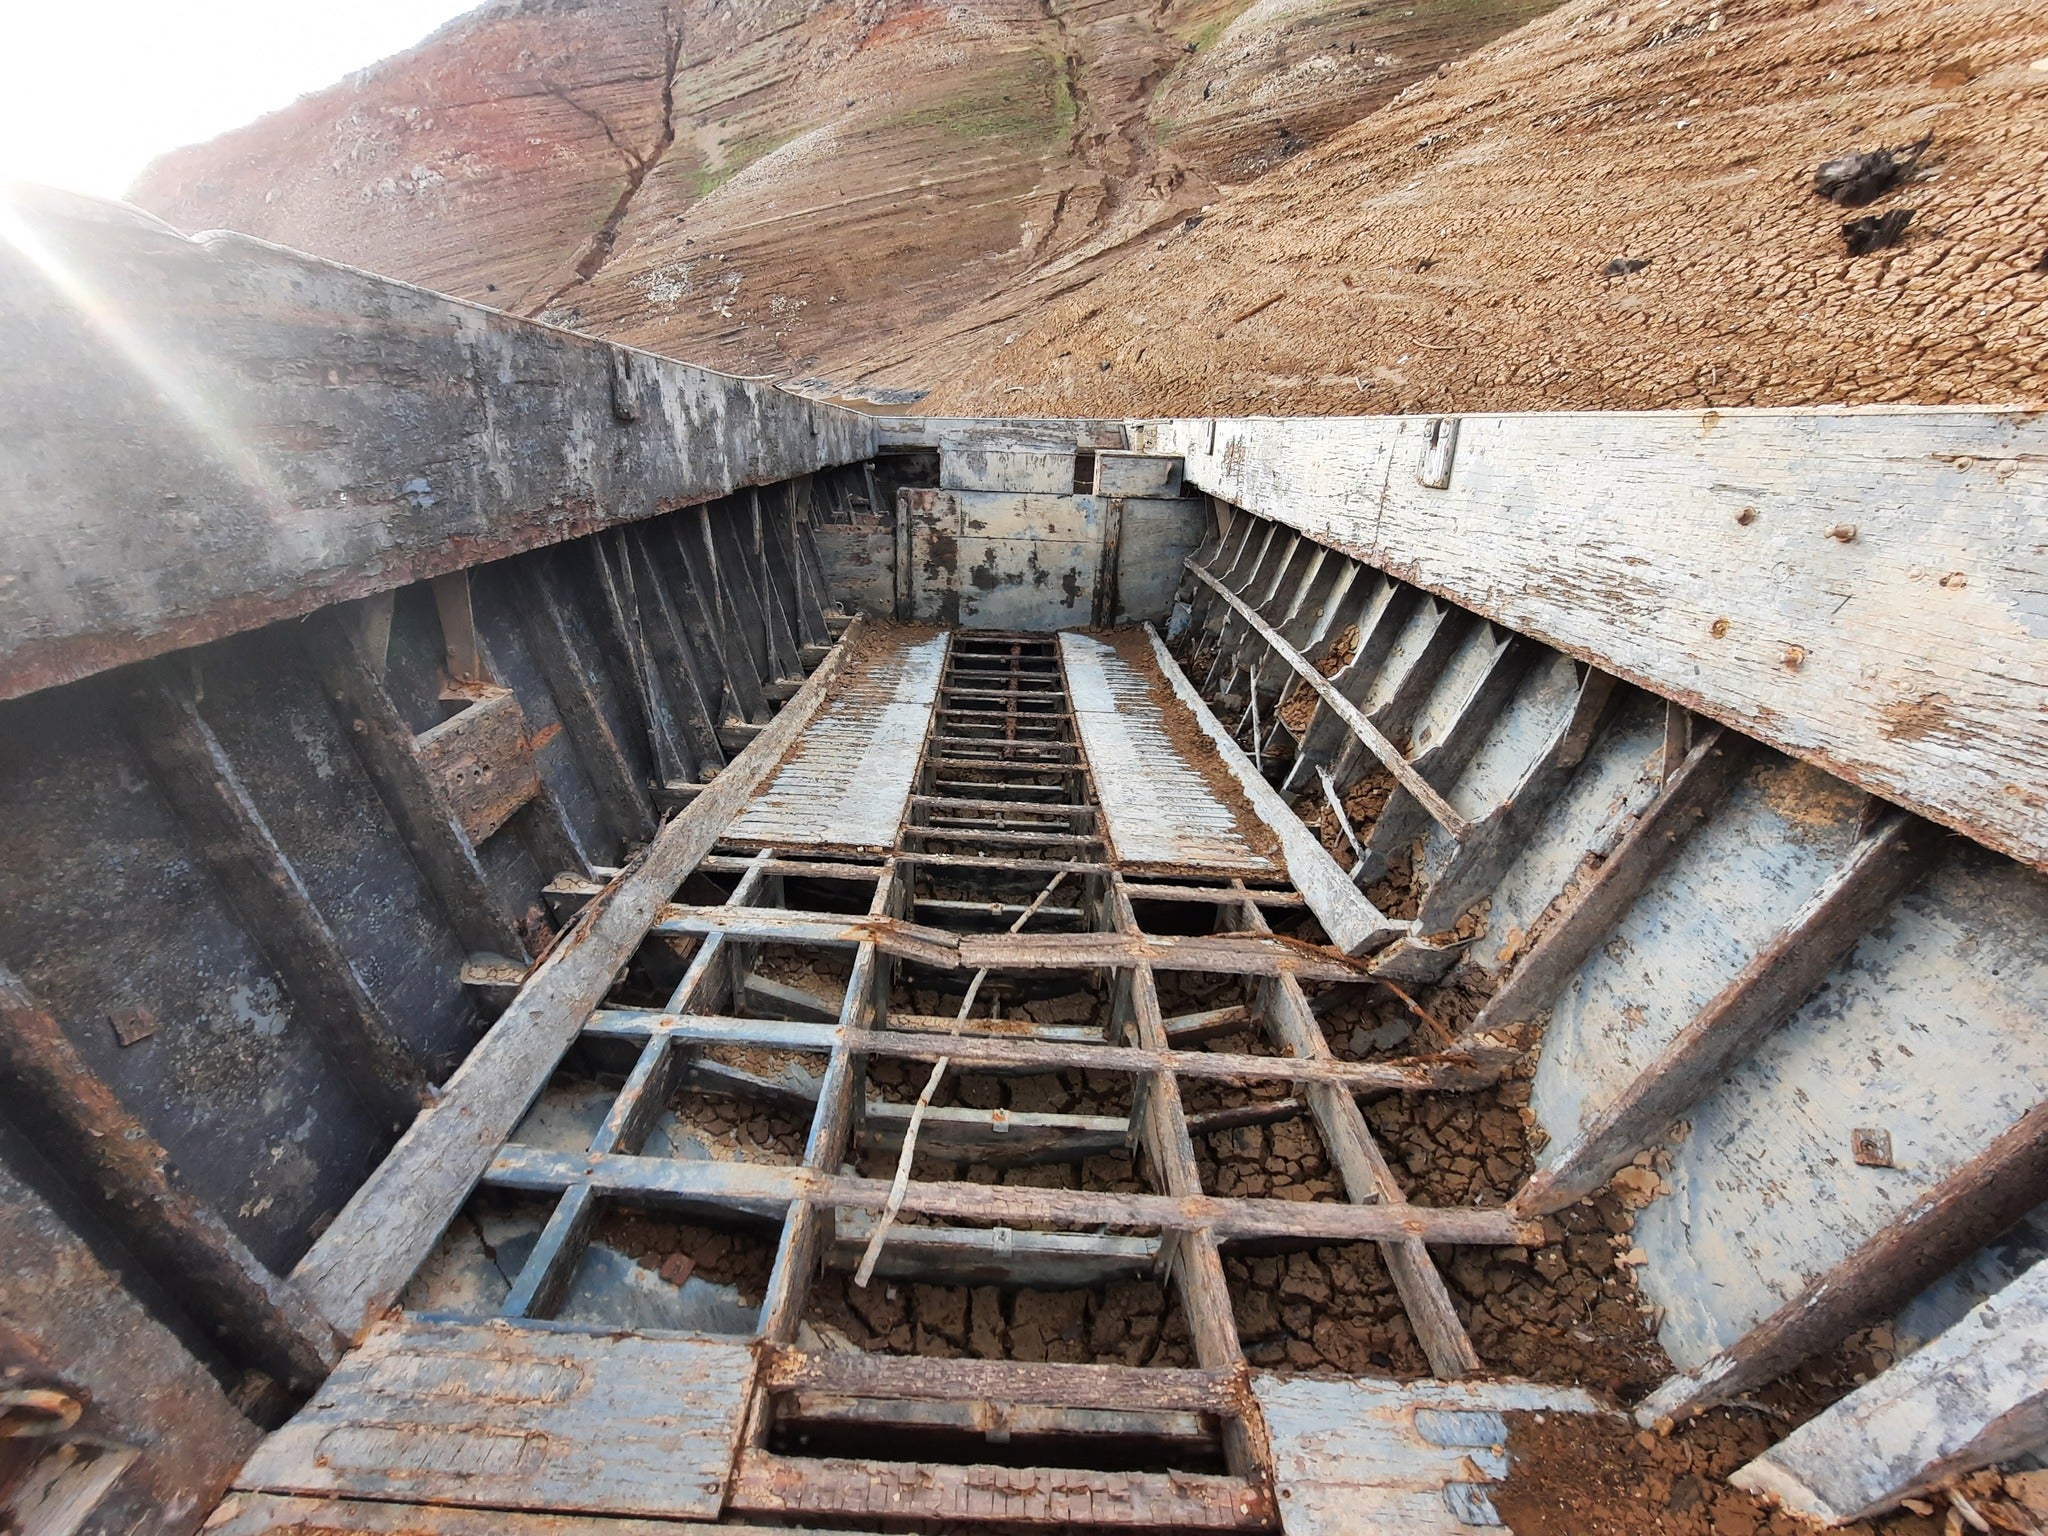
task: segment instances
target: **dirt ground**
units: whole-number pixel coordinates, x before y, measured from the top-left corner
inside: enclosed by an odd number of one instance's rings
[[[1041,411],[1049,414],[1352,413],[1785,405],[1890,401],[2037,404],[2048,396],[2048,143],[2048,11],[1997,0],[1922,5],[1816,0],[1575,0],[1421,83],[1328,142],[1218,199],[1197,218],[1123,252],[1016,322],[921,349],[886,378],[938,386],[927,406],[949,413]],[[1933,135],[1913,177],[1867,206],[1845,207],[1815,193],[1815,168],[1846,150],[1906,146]],[[1901,245],[1851,256],[1843,224],[1911,209]]]

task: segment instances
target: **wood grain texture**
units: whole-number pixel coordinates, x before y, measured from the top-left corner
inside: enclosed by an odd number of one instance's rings
[[[664,827],[644,856],[594,899],[536,969],[512,1004],[446,1085],[442,1098],[418,1119],[293,1271],[327,1317],[345,1334],[354,1335],[394,1300],[599,1002],[662,905],[705,854],[795,740],[827,694],[861,632],[860,620],[749,749]]]
[[[110,667],[725,494],[871,455],[875,431],[867,418],[738,379],[624,349],[231,234],[188,239],[134,209],[53,192],[10,193],[10,220],[22,237],[0,246],[0,437],[0,566],[16,576],[0,600],[0,697],[14,697]],[[620,418],[614,378],[623,377],[637,420]]]
[[[348,1355],[311,1401],[259,1447],[236,1480],[240,1488],[271,1493],[414,1499],[428,1503],[608,1514],[713,1518],[719,1512],[753,1376],[753,1356],[744,1343],[678,1336],[594,1335],[493,1324],[406,1321],[379,1328]]]
[[[524,713],[515,695],[509,689],[490,687],[453,716],[418,736],[417,751],[428,772],[436,777],[456,817],[473,844],[480,844],[541,790]]]
[[[2048,864],[2048,795],[2039,772],[2048,740],[2048,418],[2025,411],[1876,408],[1462,417],[1448,487],[1418,484],[1430,421],[1420,418],[1176,420],[1139,430],[1140,446],[1184,455],[1188,481],[1749,734],[2038,867]]]
[[[1266,1490],[1240,1479],[1185,1473],[1103,1472],[1064,1469],[896,1463],[835,1458],[787,1458],[750,1450],[741,1457],[734,1479],[730,1508],[744,1514],[832,1517],[843,1516],[1000,1521],[1033,1526],[1132,1526],[1141,1528],[1270,1530],[1276,1527]]]
[[[1159,668],[1245,793],[1254,812],[1276,836],[1290,880],[1306,901],[1336,948],[1354,956],[1378,949],[1409,930],[1407,925],[1387,918],[1369,901],[1246,756],[1174,660],[1156,631],[1146,628]]]

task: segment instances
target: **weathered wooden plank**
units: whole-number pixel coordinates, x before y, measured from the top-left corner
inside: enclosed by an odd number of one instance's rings
[[[1477,1374],[1482,1365],[1424,1244],[1411,1239],[1381,1244],[1380,1252],[1434,1375],[1447,1379]],[[1405,1204],[1407,1196],[1386,1161],[1354,1098],[1335,1084],[1310,1083],[1303,1092],[1332,1163],[1343,1181],[1346,1197],[1355,1203]],[[1329,1060],[1333,1054],[1298,979],[1283,976],[1261,985],[1256,1010],[1274,1046],[1302,1059]],[[1248,927],[1263,929],[1266,920],[1254,905],[1238,909]]]
[[[834,848],[886,850],[895,844],[931,722],[949,642],[948,636],[915,632],[871,637],[868,650],[852,664],[833,697],[787,759],[728,831],[728,843],[783,849]]]
[[[1682,1419],[1754,1390],[1873,1318],[1888,1315],[1985,1242],[1993,1240],[2036,1206],[2048,1181],[2048,1102],[2032,1108],[1975,1157],[1940,1181],[1836,1266],[1817,1277],[1798,1295],[1700,1367],[1671,1377],[1637,1407],[1637,1420],[1648,1427],[1661,1419]]]
[[[1182,420],[1140,430],[1141,445],[1184,454],[1189,481],[1716,719],[2034,865],[2048,864],[2048,798],[2038,794],[2038,765],[2048,754],[2048,638],[2040,620],[2048,579],[2041,552],[2048,520],[2048,421],[2029,411],[1873,408],[1462,417],[1448,488],[1420,486],[1414,473],[1431,423],[1420,418]]]
[[[1200,566],[1190,564],[1189,570],[1200,581],[1213,587],[1219,596],[1266,645],[1274,657],[1292,670],[1314,691],[1322,702],[1446,831],[1456,838],[1464,836],[1468,825],[1421,775],[1384,733],[1268,625],[1253,608]]]
[[[538,554],[511,564],[520,597],[519,620],[570,741],[593,785],[616,849],[652,836],[657,823],[644,774],[633,765],[604,711],[596,666],[577,637],[569,614],[556,591],[549,556]]]
[[[897,1463],[833,1458],[785,1458],[750,1449],[742,1454],[733,1481],[730,1508],[743,1514],[794,1516],[855,1516],[934,1520],[991,1519],[1031,1526],[1132,1526],[1142,1528],[1276,1530],[1270,1496],[1262,1486],[1235,1478],[1185,1473],[1118,1472]]]
[[[1856,847],[1847,862],[1679,1034],[1545,1166],[1535,1173],[1512,1202],[1518,1211],[1538,1215],[1559,1210],[1596,1190],[1635,1153],[1651,1143],[1782,1022],[1887,911],[1902,891],[1929,867],[1942,837],[1930,824],[1904,813],[1896,813]]]
[[[318,1498],[238,1492],[223,1500],[207,1526],[210,1536],[712,1536],[831,1536],[826,1533],[778,1524],[773,1528],[727,1522],[708,1523],[448,1506],[322,1497]]]
[[[970,1020],[957,1041],[938,1039],[924,1029],[890,1029],[846,1032],[839,1026],[805,1022],[693,1016],[613,1008],[594,1013],[587,1030],[595,1038],[642,1039],[657,1031],[673,1031],[678,1039],[818,1050],[849,1044],[860,1051],[886,1057],[929,1060],[948,1055],[963,1066],[1042,1072],[1073,1068],[1135,1073],[1170,1071],[1180,1076],[1230,1080],[1325,1082],[1348,1085],[1355,1091],[1467,1091],[1495,1083],[1513,1055],[1496,1051],[1453,1051],[1439,1056],[1364,1062],[1105,1045],[1017,1037],[1013,1030],[983,1033],[998,1021]]]
[[[753,1375],[753,1355],[744,1343],[669,1335],[657,1338],[619,1332],[596,1336],[512,1325],[408,1321],[381,1326],[354,1348],[305,1408],[260,1446],[237,1479],[238,1488],[275,1493],[416,1499],[427,1503],[711,1519],[720,1511]]]
[[[1362,964],[1329,949],[1280,936],[1251,934],[1165,935],[1106,933],[989,934],[959,933],[898,919],[875,919],[789,909],[669,904],[662,909],[652,931],[675,936],[721,932],[751,941],[846,946],[874,942],[889,954],[939,969],[1066,970],[1151,964],[1157,969],[1247,975],[1292,974],[1308,980],[1358,980],[1369,973]]]
[[[1556,916],[1465,1032],[1467,1037],[1529,1019],[1550,1006],[1565,983],[1612,932],[1635,900],[1726,796],[1749,761],[1750,741],[1718,728],[1706,734],[1569,907]]]
[[[1210,1228],[1220,1240],[1283,1238],[1333,1242],[1415,1238],[1431,1244],[1522,1245],[1541,1238],[1542,1225],[1497,1208],[1398,1207],[1263,1199],[1228,1199],[1198,1194],[1152,1195],[914,1180],[907,1185],[902,1210],[944,1217],[1015,1225],[1050,1222],[1079,1228],[1111,1224],[1170,1232]],[[824,1206],[880,1211],[890,1199],[891,1182],[780,1165],[562,1153],[507,1145],[489,1166],[484,1178],[497,1188],[556,1194],[580,1183],[643,1202],[774,1214],[796,1199]]]
[[[602,997],[660,907],[701,859],[814,714],[838,675],[849,642],[858,644],[858,623],[754,744],[666,826],[642,858],[588,905],[572,927],[540,963],[517,998],[447,1084],[441,1101],[421,1116],[293,1271],[325,1314],[346,1334],[355,1334],[394,1300]]]
[[[478,689],[472,702],[456,714],[415,738],[420,761],[438,782],[449,805],[472,844],[483,842],[541,790],[524,714],[516,696],[508,689],[496,686]]]
[[[304,626],[303,642],[356,752],[392,816],[402,838],[466,949],[517,959],[530,955],[510,910],[492,888],[470,840],[435,779],[419,757],[415,737],[361,653],[355,636],[335,613],[315,614]]]
[[[260,1433],[231,1403],[208,1369],[141,1302],[47,1200],[0,1159],[0,1357],[11,1381],[63,1391],[83,1408],[77,1431],[111,1446],[102,1465],[121,1479],[86,1529],[131,1531],[136,1536],[191,1536]],[[14,1439],[9,1448],[37,1445],[35,1440]],[[23,1536],[39,1529],[32,1518]]]
[[[1802,1517],[1835,1525],[1879,1515],[1907,1497],[1970,1471],[2035,1450],[2048,1438],[2048,1260],[2032,1266],[1937,1337],[1805,1423],[1731,1476],[1731,1481]]]
[[[893,1226],[871,1274],[875,1277],[950,1285],[1076,1289],[1158,1273],[1163,1245],[1157,1237],[1123,1237],[1023,1229],[949,1226],[921,1223]],[[860,1269],[879,1216],[844,1208],[826,1214],[833,1240],[822,1254],[825,1265],[848,1272]]]
[[[785,1347],[766,1354],[760,1382],[770,1392],[802,1391],[848,1396],[931,1401],[984,1400],[1074,1408],[1239,1413],[1246,1407],[1244,1374],[1233,1369],[1163,1368],[1137,1370],[1116,1366],[901,1357],[862,1352],[806,1353]]]
[[[78,1191],[209,1331],[225,1353],[303,1391],[319,1381],[340,1355],[334,1332],[295,1284],[270,1272],[214,1211],[194,1198],[171,1176],[169,1155],[90,1068],[54,1018],[36,1004],[16,977],[0,967],[0,1069],[10,1081],[9,1112],[75,1180]],[[32,1254],[0,1245],[0,1253],[26,1266]],[[36,1313],[48,1318],[50,1293],[43,1294]],[[0,1200],[0,1222],[8,1206]]]
[[[1206,866],[1228,871],[1270,873],[1276,868],[1271,856],[1252,847],[1235,813],[1203,775],[1172,748],[1167,711],[1173,706],[1148,668],[1134,666],[1111,645],[1093,636],[1068,631],[1060,637],[1061,665],[1077,720],[1076,731],[1088,758],[1105,828],[1124,868],[1137,873],[1149,866]]]
[[[403,1128],[432,1093],[432,1082],[368,989],[249,794],[237,770],[184,685],[165,677],[142,680],[128,695],[130,731],[167,800],[198,843],[209,869],[311,1026],[316,1043],[360,1099],[393,1133]]]
[[[876,433],[869,417],[515,317],[232,234],[188,239],[134,210],[47,190],[9,194],[23,237],[0,254],[0,336],[7,337],[0,406],[6,441],[36,448],[0,458],[0,502],[19,510],[0,531],[0,567],[19,574],[0,603],[0,697],[12,697],[89,673],[727,493],[871,455]],[[627,360],[637,417],[628,424],[614,413],[613,373]]]
[[[1509,1474],[1505,1412],[1600,1413],[1600,1405],[1583,1390],[1524,1382],[1397,1382],[1367,1378],[1335,1380],[1256,1373],[1250,1381],[1271,1437],[1274,1479],[1282,1491],[1286,1528],[1293,1536],[1345,1536],[1349,1533],[1401,1532],[1405,1536],[1466,1536],[1470,1531],[1505,1531],[1486,1494]]]
[[[1336,948],[1354,956],[1376,950],[1408,930],[1406,925],[1389,920],[1364,896],[1246,756],[1183,674],[1155,630],[1146,628],[1160,671],[1216,749],[1217,754],[1238,782],[1255,814],[1276,836],[1289,879],[1308,904]]]

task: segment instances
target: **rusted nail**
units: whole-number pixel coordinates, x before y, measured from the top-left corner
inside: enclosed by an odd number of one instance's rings
[[[1783,665],[1790,670],[1796,670],[1802,665],[1807,653],[1804,647],[1796,645],[1787,646],[1782,659]]]
[[[1854,1128],[1851,1133],[1852,1155],[1858,1165],[1873,1167],[1894,1167],[1892,1141],[1888,1131],[1876,1128]]]
[[[1736,515],[1736,520],[1740,526],[1750,526],[1757,520],[1758,514],[1754,507],[1745,507]]]
[[[1942,588],[1954,590],[1961,589],[1967,586],[1967,576],[1965,572],[1959,571],[1953,571],[1943,576],[1938,583]]]
[[[1840,542],[1845,543],[1852,542],[1857,536],[1857,526],[1850,524],[1844,523],[1835,525],[1829,532],[1831,537]]]
[[[1725,617],[1720,617],[1715,619],[1709,627],[1710,633],[1714,638],[1722,638],[1728,633],[1730,621]]]

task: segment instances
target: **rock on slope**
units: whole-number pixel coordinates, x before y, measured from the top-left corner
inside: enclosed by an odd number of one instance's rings
[[[1997,0],[1572,0],[1218,202],[1207,218],[1129,250],[1028,315],[966,315],[951,336],[914,343],[878,380],[936,387],[930,408],[1066,413],[1341,412],[1770,405],[1895,401],[2042,404],[2048,387],[2048,10]],[[1845,148],[1905,144],[1934,135],[1915,179],[1864,208],[1843,208],[1814,194],[1815,166]],[[1897,208],[1914,211],[1901,245],[1852,258],[1840,226]]]
[[[1306,149],[1454,56],[1545,9],[1551,0],[1162,0],[494,0],[410,51],[230,135],[163,157],[142,176],[133,198],[184,228],[230,227],[496,305],[743,372],[843,378],[947,327],[965,309],[996,316],[1033,302],[1080,264],[1179,222],[1215,196],[1217,182],[1252,174]]]

